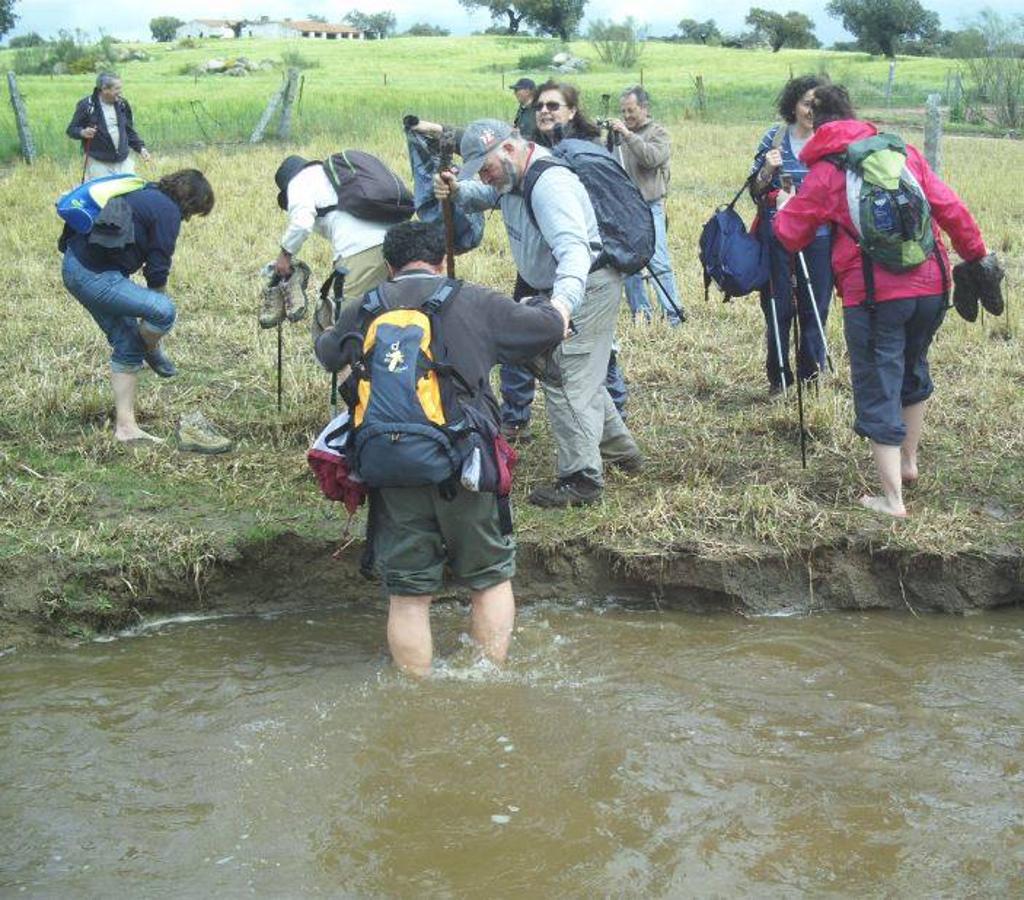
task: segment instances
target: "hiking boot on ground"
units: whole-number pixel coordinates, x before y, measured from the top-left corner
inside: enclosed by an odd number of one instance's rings
[[[645,458],[640,452],[629,456],[606,460],[607,464],[615,467],[628,474],[637,474],[643,470],[646,464]]]
[[[503,422],[500,428],[500,432],[509,444],[514,446],[518,444],[527,444],[533,441],[534,437],[529,422],[516,423],[508,422]]]
[[[227,452],[234,446],[232,441],[218,432],[213,424],[199,412],[194,412],[182,416],[177,429],[178,446],[179,450],[204,454],[217,454]]]
[[[561,479],[553,484],[536,488],[527,498],[530,504],[544,508],[563,508],[583,506],[599,502],[604,489],[583,475],[577,474]]]
[[[305,317],[307,309],[306,289],[311,273],[311,271],[306,263],[298,262],[294,264],[292,273],[284,287],[284,302],[285,314],[289,322],[296,322]]]
[[[144,353],[144,361],[157,375],[163,378],[168,378],[176,376],[178,371],[174,364],[159,345],[154,348]]]
[[[284,283],[276,282],[266,286],[263,292],[263,298],[259,316],[259,323],[262,329],[273,328],[282,323],[285,317],[286,289]]]

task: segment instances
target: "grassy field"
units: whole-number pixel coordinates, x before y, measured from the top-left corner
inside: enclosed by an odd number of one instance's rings
[[[203,41],[195,49],[181,49],[172,44],[144,45],[152,59],[120,66],[139,131],[154,150],[246,141],[270,96],[281,83],[285,55],[297,53],[310,64],[296,112],[293,139],[303,141],[321,137],[381,141],[406,111],[426,112],[456,122],[486,115],[507,116],[511,97],[503,87],[525,72],[540,82],[548,74],[534,67],[519,70],[519,59],[549,51],[553,44],[536,38],[399,38],[382,42],[257,41]],[[861,106],[882,106],[889,62],[876,56],[818,51],[744,51],[649,42],[635,71],[626,72],[601,64],[589,43],[573,43],[571,51],[592,61],[590,70],[576,79],[593,114],[600,112],[600,94],[618,95],[623,88],[643,78],[663,120],[676,121],[697,116],[694,78],[702,75],[707,94],[707,119],[720,122],[770,120],[770,102],[790,73],[826,71],[853,90]],[[19,81],[40,153],[58,158],[72,157],[78,147],[63,134],[77,100],[93,87],[90,75],[22,76]],[[909,58],[898,60],[893,107],[920,107],[928,93],[944,93],[954,60]],[[278,68],[239,78],[190,74],[209,59],[245,56],[255,62],[270,60]],[[0,159],[14,157],[18,147],[11,106],[0,104]],[[0,51],[0,68],[13,68],[15,51]]]
[[[169,286],[180,316],[166,347],[182,373],[168,383],[143,375],[138,406],[143,428],[169,438],[181,414],[199,408],[239,443],[236,451],[220,458],[119,447],[113,442],[106,344],[91,320],[62,287],[52,199],[78,179],[77,161],[66,158],[9,167],[2,176],[1,355],[5,362],[0,391],[0,578],[6,591],[45,597],[58,617],[76,604],[109,604],[108,592],[134,593],[156,571],[192,581],[240,544],[289,532],[325,538],[339,534],[343,515],[320,499],[303,460],[306,447],[327,418],[328,380],[313,362],[306,323],[285,327],[285,409],[275,406],[275,333],[257,328],[258,269],[275,255],[285,216],[276,208],[272,172],[286,151],[318,157],[344,143],[366,147],[407,172],[397,110],[434,111],[430,88],[447,82],[425,59],[419,86],[370,87],[404,42],[317,50],[363,52],[365,65],[346,74],[351,83],[365,85],[363,130],[338,129],[287,148],[271,145],[229,152],[215,146],[158,152],[152,174],[194,165],[206,171],[218,195],[212,216],[184,225]],[[612,473],[602,506],[565,513],[538,511],[520,501],[553,471],[553,448],[538,401],[539,440],[526,451],[516,486],[519,539],[556,550],[570,545],[609,548],[645,561],[683,551],[711,558],[755,557],[767,548],[798,555],[814,547],[859,545],[943,555],[1019,550],[1024,533],[1024,314],[1019,287],[1024,270],[1024,212],[1018,193],[1024,146],[1016,142],[950,137],[943,146],[944,175],[970,204],[989,243],[1008,263],[1008,316],[968,325],[951,312],[931,354],[937,389],[922,448],[922,481],[908,493],[909,520],[894,525],[858,509],[855,498],[874,481],[867,446],[851,432],[852,404],[838,310],[827,321],[837,373],[806,406],[811,441],[808,469],[800,468],[795,401],[768,403],[763,368],[763,321],[755,299],[704,303],[695,246],[702,222],[739,187],[763,127],[774,119],[767,100],[757,122],[744,123],[675,122],[672,190],[669,199],[670,245],[690,321],[680,330],[621,322],[622,359],[631,390],[630,425],[652,464],[640,478]],[[510,288],[514,273],[499,215],[494,216],[482,248],[458,261],[460,277]],[[156,62],[127,71],[129,94],[151,124],[161,116]],[[212,84],[247,92],[255,110],[275,79],[199,83],[212,106]],[[67,110],[82,86],[42,80],[25,89],[48,88],[54,110]],[[330,262],[324,242],[313,237],[302,254],[321,276]],[[466,70],[459,95],[464,101],[495,75]],[[424,41],[423,47],[444,49],[447,64],[473,42]],[[508,112],[508,97],[495,90],[478,102]],[[192,85],[171,80],[167,92],[182,104]],[[595,73],[584,83],[615,86],[623,76]],[[764,73],[788,61],[763,54]],[[328,91],[328,67],[313,71]],[[681,50],[656,46],[651,58]],[[520,51],[512,44],[504,52],[511,61]]]

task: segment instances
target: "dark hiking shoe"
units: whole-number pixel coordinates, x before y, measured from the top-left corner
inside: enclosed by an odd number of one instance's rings
[[[544,508],[563,508],[583,506],[596,503],[602,498],[603,488],[580,474],[557,480],[554,484],[537,488],[527,498],[530,504]]]
[[[173,377],[178,374],[177,368],[159,345],[153,349],[148,351],[144,355],[144,361],[157,375],[163,378],[168,378]]]
[[[199,412],[194,412],[182,416],[177,429],[178,446],[179,450],[204,454],[217,454],[227,452],[234,446],[232,441],[218,432],[214,425]]]
[[[954,283],[952,299],[953,305],[960,316],[968,322],[973,322],[977,319],[979,307],[979,294],[974,275],[973,264],[962,262],[953,267],[953,279]]]
[[[507,422],[501,424],[500,432],[509,444],[514,446],[518,444],[528,444],[534,440],[534,436],[529,422],[517,423]]]
[[[637,474],[643,470],[646,464],[646,460],[642,454],[637,453],[633,455],[620,458],[607,460],[607,464],[615,467],[628,474]]]
[[[983,308],[992,315],[998,316],[1004,312],[1004,301],[1002,293],[1001,284],[1005,276],[1005,272],[995,253],[991,253],[972,264],[975,268],[975,280],[978,291],[978,298]]]

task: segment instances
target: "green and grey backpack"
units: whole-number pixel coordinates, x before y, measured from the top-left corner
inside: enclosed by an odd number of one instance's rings
[[[906,145],[897,135],[881,133],[850,144],[845,153],[829,158],[845,172],[848,209],[856,234],[852,234],[861,251],[870,303],[873,299],[872,262],[893,273],[906,272],[919,266],[936,252],[930,205],[918,181],[908,167]]]

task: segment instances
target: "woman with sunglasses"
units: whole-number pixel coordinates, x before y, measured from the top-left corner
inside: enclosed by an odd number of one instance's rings
[[[579,89],[572,84],[548,80],[537,88],[534,106],[537,129],[537,142],[551,148],[565,138],[586,140],[604,147],[601,137],[601,129],[585,115],[580,106]],[[623,374],[617,363],[618,342],[616,338],[610,357],[606,382],[606,387],[620,415],[625,419],[628,391]],[[509,394],[515,396],[515,375],[513,375]]]
[[[550,80],[538,86],[534,106],[540,142],[550,148],[566,137],[587,140],[600,144],[601,133],[600,128],[585,115],[580,107],[579,98],[579,90],[572,84]]]

